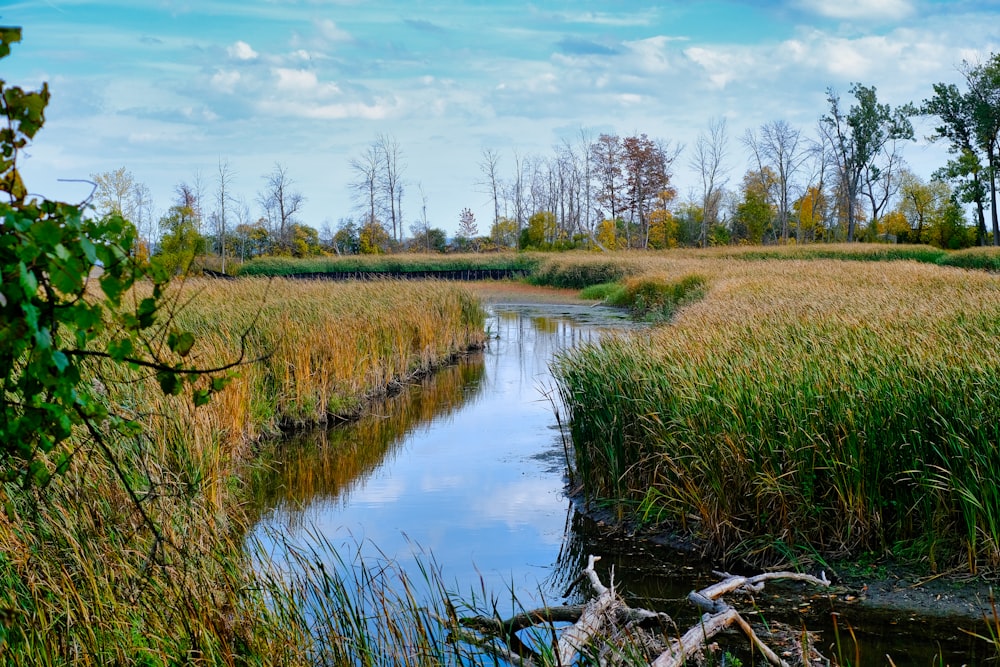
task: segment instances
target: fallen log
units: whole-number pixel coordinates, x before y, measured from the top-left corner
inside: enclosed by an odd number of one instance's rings
[[[584,605],[542,608],[518,614],[507,620],[480,616],[460,619],[460,624],[481,634],[462,638],[515,665],[526,667],[542,663],[541,656],[523,643],[517,633],[528,628],[546,625],[552,637],[551,653],[557,667],[569,667],[583,654],[602,665],[617,664],[624,652],[634,655],[637,649],[647,656],[651,667],[679,667],[703,654],[711,639],[724,630],[734,625],[742,631],[753,646],[769,663],[778,667],[790,667],[756,633],[751,626],[722,596],[736,592],[758,593],[768,581],[781,580],[799,581],[821,586],[831,585],[824,575],[818,577],[790,572],[776,572],[747,577],[716,573],[723,580],[688,595],[688,600],[704,613],[698,622],[677,638],[676,624],[665,614],[630,607],[615,593],[613,572],[608,587],[602,583],[594,567],[600,557],[591,555],[580,578],[588,580],[596,595]],[[557,622],[572,623],[559,633],[555,626]],[[500,639],[505,645],[499,646],[490,639]]]

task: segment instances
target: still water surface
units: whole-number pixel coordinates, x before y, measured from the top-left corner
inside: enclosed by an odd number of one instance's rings
[[[712,564],[662,546],[624,536],[580,514],[566,494],[566,443],[556,418],[554,385],[547,365],[558,351],[632,325],[616,310],[598,306],[495,306],[487,323],[493,339],[483,352],[469,356],[377,404],[358,422],[288,438],[278,449],[272,474],[263,477],[257,490],[259,521],[250,537],[270,549],[272,559],[281,564],[287,544],[308,546],[318,535],[335,546],[371,559],[395,559],[405,570],[414,553],[432,554],[449,588],[458,592],[486,589],[501,595],[513,592],[526,608],[544,601],[562,603],[561,593],[582,568],[589,553],[602,555],[602,578],[613,565],[618,583],[633,602],[668,612],[681,624],[693,622],[696,616],[684,599],[688,591],[713,583]],[[956,632],[955,622],[937,623],[908,614],[869,614],[841,608],[841,628],[847,622],[856,628],[863,643],[862,665],[885,665],[888,652],[898,664],[976,664],[975,643]],[[772,613],[765,598],[760,602],[770,616],[831,635],[829,604],[816,603],[801,614],[782,614],[783,602]]]

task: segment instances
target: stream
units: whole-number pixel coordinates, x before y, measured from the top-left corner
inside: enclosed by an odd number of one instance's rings
[[[629,536],[581,510],[566,494],[567,436],[557,421],[557,396],[548,365],[558,351],[634,326],[620,311],[601,306],[494,305],[487,323],[491,339],[484,351],[465,357],[374,405],[358,422],[294,435],[277,446],[271,471],[256,482],[254,492],[258,522],[249,536],[279,564],[288,545],[307,546],[319,537],[338,548],[370,558],[396,561],[405,569],[415,553],[431,557],[452,591],[486,590],[526,607],[563,603],[562,593],[585,565],[588,553],[603,556],[597,570],[606,582],[613,566],[616,584],[630,604],[666,611],[683,627],[697,619],[685,597],[690,590],[715,582],[713,563],[663,544]],[[959,631],[969,623],[904,611],[875,611],[813,590],[804,592],[771,584],[755,601],[762,619],[822,633],[818,647],[828,658],[833,654],[832,611],[837,611],[843,650],[855,667],[862,665],[900,665],[973,665],[986,660],[989,646]],[[860,643],[860,662],[855,660],[849,626]]]

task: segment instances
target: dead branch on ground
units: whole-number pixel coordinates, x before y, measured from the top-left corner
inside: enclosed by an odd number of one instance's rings
[[[548,664],[569,667],[582,655],[602,666],[637,664],[636,659],[641,654],[644,662],[652,667],[679,667],[702,656],[713,637],[731,626],[739,628],[757,651],[776,667],[791,667],[775,651],[762,641],[748,622],[722,596],[734,593],[759,593],[768,581],[779,580],[804,582],[819,586],[831,585],[823,573],[820,577],[790,572],[765,573],[751,578],[715,572],[723,580],[688,595],[688,600],[703,613],[699,621],[682,634],[668,615],[643,609],[632,608],[615,592],[613,572],[608,587],[603,584],[593,567],[600,557],[591,555],[580,577],[589,581],[595,596],[583,605],[548,607],[520,613],[509,619],[479,616],[460,619],[461,626],[473,632],[462,631],[461,638],[518,667],[530,667]],[[546,628],[552,643],[543,649],[532,648],[517,634],[523,630],[540,627]],[[555,623],[571,623],[559,631]],[[803,657],[798,664],[808,664],[809,657]]]

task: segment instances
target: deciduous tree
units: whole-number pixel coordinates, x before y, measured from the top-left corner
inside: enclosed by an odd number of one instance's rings
[[[709,232],[713,225],[717,223],[723,191],[727,180],[727,168],[725,161],[728,155],[728,139],[725,119],[718,118],[710,120],[708,131],[700,134],[696,142],[690,164],[700,179],[701,185],[701,205],[702,217],[699,244],[703,247],[709,245]]]
[[[298,191],[293,188],[294,183],[285,167],[280,163],[275,163],[273,170],[264,176],[266,184],[264,189],[258,196],[258,201],[262,207],[276,237],[281,250],[286,252],[290,250],[291,240],[290,231],[291,225],[298,222],[296,216],[305,202],[305,197]]]
[[[847,242],[854,241],[857,216],[857,202],[866,172],[877,178],[881,171],[880,162],[883,158],[886,147],[898,140],[913,139],[913,129],[905,107],[893,109],[889,105],[878,102],[875,88],[856,83],[849,89],[858,102],[845,113],[841,107],[839,95],[829,88],[827,92],[827,100],[830,106],[829,112],[821,118],[822,127],[827,131],[833,146],[843,191],[843,202],[847,219]]]

